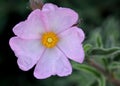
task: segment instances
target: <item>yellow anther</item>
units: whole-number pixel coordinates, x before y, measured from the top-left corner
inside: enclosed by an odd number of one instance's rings
[[[56,45],[59,40],[58,36],[53,32],[47,32],[43,34],[42,37],[41,41],[44,46],[48,48],[53,48],[55,45],[56,47]]]

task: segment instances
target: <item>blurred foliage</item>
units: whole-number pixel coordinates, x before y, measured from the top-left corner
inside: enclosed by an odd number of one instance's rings
[[[25,20],[27,16],[28,16],[30,12],[29,1],[27,0],[0,0],[0,38],[1,42],[0,49],[0,86],[115,86],[115,84],[114,84],[108,80],[106,76],[101,72],[93,66],[89,64],[89,60],[92,60],[109,74],[109,73],[113,75],[113,77],[119,80],[120,80],[120,0],[44,0],[44,2],[48,2],[56,4],[59,6],[66,7],[73,9],[77,12],[79,13],[80,19],[79,27],[83,29],[86,34],[86,38],[83,44],[86,55],[86,56],[85,60],[83,64],[78,64],[74,62],[72,62],[73,67],[73,71],[72,75],[63,78],[55,76],[53,76],[47,79],[43,80],[38,80],[34,78],[32,73],[33,73],[34,68],[27,72],[24,72],[19,69],[16,62],[16,58],[10,48],[8,42],[9,44],[9,39],[14,35],[12,31],[13,26],[19,22]]]

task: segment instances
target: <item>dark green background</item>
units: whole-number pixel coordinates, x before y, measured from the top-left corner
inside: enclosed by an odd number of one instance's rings
[[[43,80],[37,80],[33,75],[34,68],[33,68],[29,71],[25,72],[19,69],[17,65],[17,59],[14,54],[10,48],[9,43],[9,39],[14,35],[12,31],[12,29],[15,25],[21,21],[25,20],[31,11],[29,5],[29,1],[27,0],[0,0],[0,86],[98,86],[98,84],[95,78],[90,74],[85,73],[81,71],[78,71],[73,69],[73,71],[72,75],[62,78],[55,76],[53,76],[47,79]],[[86,35],[86,36],[85,40],[83,44],[85,44],[89,43],[95,47],[97,46],[96,43],[96,35],[100,35],[103,41],[103,47],[105,48],[120,47],[120,0],[45,0],[45,2],[50,2],[62,7],[67,7],[72,9],[79,13],[80,18],[80,22],[79,27],[81,27],[84,31]],[[119,61],[120,59],[120,54],[119,54],[113,61]],[[111,82],[107,82],[107,86],[114,86]],[[99,58],[95,58],[95,60],[99,62]],[[118,70],[118,73],[118,80],[120,75]]]

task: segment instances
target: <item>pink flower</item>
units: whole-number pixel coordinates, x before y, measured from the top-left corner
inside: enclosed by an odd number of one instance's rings
[[[51,75],[66,76],[72,73],[72,69],[71,65],[68,59],[70,59],[80,63],[82,63],[84,59],[84,51],[82,45],[82,43],[84,39],[84,32],[79,28],[75,26],[72,26],[77,22],[78,18],[78,14],[72,10],[68,8],[57,7],[56,5],[50,4],[45,4],[42,9],[43,10],[38,9],[34,10],[28,17],[27,20],[23,21],[16,25],[13,29],[13,31],[16,36],[11,38],[9,42],[10,46],[18,59],[17,61],[19,68],[25,71],[27,71],[33,67],[35,64],[34,76],[38,79],[44,79],[50,77]]]

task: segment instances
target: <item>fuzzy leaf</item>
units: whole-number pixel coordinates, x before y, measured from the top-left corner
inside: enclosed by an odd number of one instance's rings
[[[73,68],[74,68],[81,71],[91,74],[97,78],[99,85],[100,86],[106,86],[106,81],[104,75],[103,75],[94,68],[85,64],[81,64],[75,63],[73,64]]]
[[[109,69],[120,69],[120,62],[113,62],[109,65]]]
[[[110,55],[120,50],[120,48],[111,48],[107,49],[101,48],[93,48],[95,49],[91,50],[91,55]]]
[[[100,34],[98,34],[96,39],[97,45],[98,47],[102,48],[103,47],[102,36],[101,38]]]
[[[87,53],[92,47],[92,45],[90,44],[86,44],[82,47],[84,47],[84,51]]]

